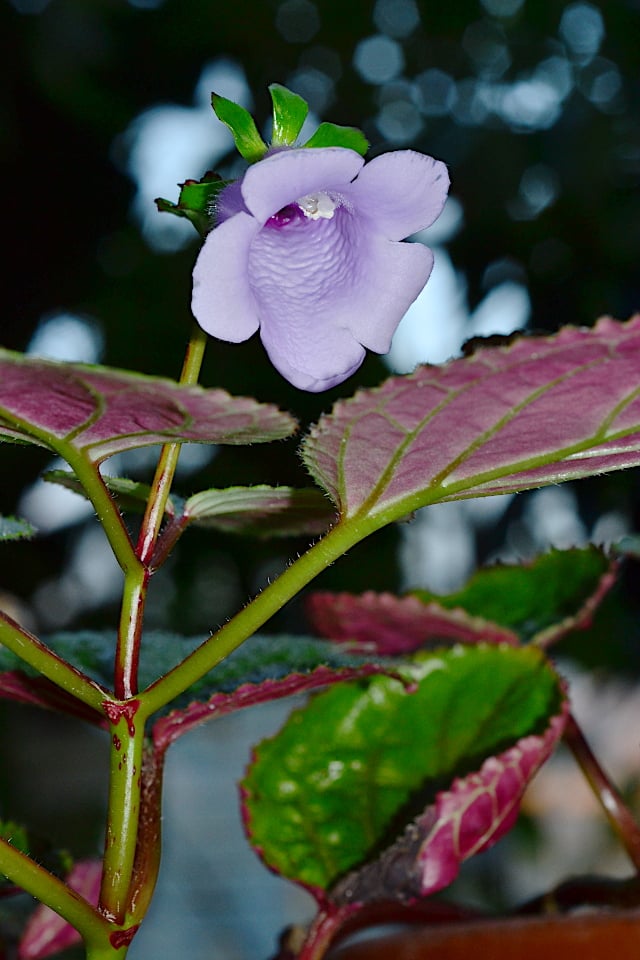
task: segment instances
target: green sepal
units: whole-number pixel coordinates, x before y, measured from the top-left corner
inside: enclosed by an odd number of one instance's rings
[[[309,109],[307,102],[301,97],[280,84],[274,83],[269,86],[273,107],[272,146],[290,146],[294,144],[301,131]]]
[[[268,148],[259,133],[253,118],[244,107],[212,92],[212,106],[216,115],[231,131],[237,150],[250,164],[262,159]]]
[[[215,205],[217,198],[223,189],[233,181],[224,180],[214,173],[208,171],[201,180],[187,180],[182,184],[177,204],[162,198],[157,198],[155,202],[159,211],[173,214],[190,220],[200,235],[204,238],[215,225]]]
[[[369,142],[358,128],[344,126],[323,122],[308,141],[304,145],[304,147],[311,148],[341,147],[353,150],[364,157],[369,147]]]

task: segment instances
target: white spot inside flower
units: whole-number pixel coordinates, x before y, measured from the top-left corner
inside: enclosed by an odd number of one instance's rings
[[[327,194],[323,192],[319,192],[303,196],[303,197],[297,200],[297,204],[307,218],[314,220],[323,219],[332,219],[337,205],[335,201]]]

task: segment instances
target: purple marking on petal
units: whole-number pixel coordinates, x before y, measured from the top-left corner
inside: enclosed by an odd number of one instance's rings
[[[347,187],[363,166],[364,159],[354,151],[342,148],[307,149],[302,148],[279,152],[270,156],[249,168],[242,182],[242,193],[247,207],[256,219],[262,224],[284,207],[307,195],[319,190],[327,192],[339,192]]]

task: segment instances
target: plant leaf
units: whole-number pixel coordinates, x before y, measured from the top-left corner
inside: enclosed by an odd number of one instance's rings
[[[160,713],[172,712],[163,726],[156,724],[155,739],[170,742],[183,732],[214,715],[220,715],[257,703],[332,684],[340,680],[381,672],[397,674],[398,668],[394,662],[368,653],[351,652],[348,648],[311,637],[278,635],[272,636],[255,635]],[[100,717],[36,673],[9,650],[0,645],[0,697],[77,715],[94,722],[100,722]],[[63,631],[46,638],[47,646],[89,677],[108,689],[112,687],[115,634],[111,631]],[[140,688],[144,689],[179,663],[201,644],[203,637],[185,637],[162,631],[150,631],[143,634],[139,675]]]
[[[448,610],[461,608],[472,616],[483,617],[515,632],[524,641],[530,640],[557,639],[569,629],[588,626],[594,609],[615,582],[618,565],[599,548],[593,545],[583,549],[552,550],[531,562],[518,565],[497,565],[478,570],[461,590],[445,596],[437,596],[427,591],[416,591],[412,594],[426,605],[436,602]]]
[[[552,718],[544,734],[521,737],[512,748],[486,760],[478,771],[454,780],[450,789],[437,793],[435,800],[405,828],[404,834],[375,861],[343,878],[331,892],[331,899],[338,903],[367,903],[397,899],[403,902],[432,894],[449,885],[457,876],[462,862],[492,846],[511,829],[517,818],[524,790],[544,761],[548,758],[559,739],[565,726],[569,706],[565,703],[561,712]]]
[[[309,148],[341,147],[353,150],[363,156],[367,153],[369,142],[358,128],[338,125],[328,122],[322,122],[309,140],[303,146]]]
[[[402,655],[427,647],[441,646],[446,643],[497,643],[518,644],[518,636],[512,631],[480,617],[471,615],[463,609],[445,609],[436,602],[424,602],[416,596],[397,597],[391,594],[369,591],[359,596],[343,593],[316,592],[308,596],[305,607],[310,623],[321,635],[335,641],[349,641],[381,655]]]
[[[395,680],[383,676],[361,684],[341,684],[313,698],[306,708],[296,711],[276,736],[259,744],[243,785],[245,821],[251,842],[270,868],[315,891],[326,891],[346,873],[392,843],[405,824],[435,804],[443,788],[467,802],[469,790],[451,786],[455,778],[479,774],[485,759],[499,757],[526,737],[557,739],[562,726],[558,721],[549,735],[551,719],[558,713],[563,699],[560,681],[539,649],[483,645],[455,648],[421,656],[414,669],[415,692],[409,692]],[[476,822],[480,836],[488,836],[504,822],[502,801],[498,807],[486,802]],[[517,803],[526,780],[510,775],[513,804]],[[449,864],[453,855],[450,846],[440,854]],[[437,861],[432,869],[443,876],[445,864]],[[501,780],[499,787],[506,803],[506,787]],[[434,831],[444,825],[436,820],[431,826]]]
[[[302,128],[309,110],[308,103],[301,97],[280,84],[274,83],[269,86],[273,107],[273,117],[272,146],[290,146],[294,144]]]
[[[0,698],[59,712],[82,719],[96,726],[106,726],[106,721],[97,713],[77,698],[67,693],[47,678],[27,672],[31,669],[21,661],[20,669],[0,671]],[[14,657],[13,653],[7,656]]]
[[[370,516],[378,527],[433,502],[516,491],[640,464],[640,313],[625,324],[603,317],[593,329],[566,328],[546,338],[520,338],[507,347],[486,348],[440,367],[423,366],[410,376],[392,378],[377,389],[359,392],[354,398],[337,403],[331,414],[324,416],[303,443],[303,458],[314,479],[333,497],[344,518]]]
[[[102,477],[107,487],[117,501],[119,507],[122,511],[143,512],[150,493],[150,485],[126,478],[112,477],[103,473]],[[72,471],[56,469],[44,472],[41,477],[48,482],[55,483],[88,499],[87,493],[81,483]],[[166,515],[172,517],[181,510],[184,501],[172,494],[168,499],[165,509]]]
[[[184,509],[185,522],[202,527],[211,527],[228,532],[248,534],[260,537],[323,533],[335,518],[335,510],[330,501],[315,488],[302,489],[258,485],[250,487],[236,487],[206,490],[192,496],[186,502]]]
[[[0,541],[24,539],[30,539],[37,533],[36,528],[25,519],[13,517],[0,516]]]
[[[251,114],[242,106],[214,93],[212,93],[212,106],[216,115],[231,131],[238,152],[250,163],[260,160],[268,150],[267,145],[261,138]]]
[[[79,451],[95,463],[124,450],[166,441],[241,444],[279,439],[295,431],[294,420],[270,404],[261,404],[249,398],[232,397],[223,390],[180,385],[172,381],[96,366],[56,363],[29,358],[0,349],[0,434],[48,446],[63,456],[69,448]]]
[[[226,532],[260,537],[309,535],[323,533],[337,516],[331,502],[316,488],[302,489],[257,485],[245,487],[214,488],[197,493],[185,500],[173,494],[168,498],[165,510],[166,517],[179,519],[184,525],[215,529]],[[150,493],[150,486],[126,478],[110,477],[103,473],[103,480],[123,511],[143,512]],[[86,493],[81,483],[71,471],[51,470],[42,475],[44,479],[58,484],[86,497]]]

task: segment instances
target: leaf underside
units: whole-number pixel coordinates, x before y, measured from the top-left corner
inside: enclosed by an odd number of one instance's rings
[[[295,423],[289,415],[268,404],[261,404],[251,398],[233,397],[223,390],[180,385],[173,381],[96,366],[57,363],[33,359],[0,349],[0,434],[7,438],[39,443],[61,453],[76,450],[95,463],[124,450],[167,441],[240,444],[280,439],[295,432]]]
[[[511,769],[515,757],[500,760],[500,755],[512,749],[523,750],[522,739],[534,737],[528,747],[540,763],[560,733],[550,722],[561,708],[563,696],[559,680],[539,649],[480,645],[473,647],[457,647],[422,656],[416,667],[416,691],[409,692],[393,678],[381,677],[357,684],[342,684],[314,697],[307,707],[295,712],[277,735],[259,745],[243,784],[245,821],[251,842],[271,869],[317,892],[329,890],[343,875],[391,847],[407,822],[423,816],[430,821],[446,793],[459,797],[458,813],[468,829],[463,849],[443,842],[432,869],[434,876],[452,878],[468,851],[488,845],[505,824],[508,805],[512,821],[522,789],[535,765],[516,762],[517,771],[489,780],[472,814],[465,814],[470,788],[454,788],[454,778],[481,774],[484,762],[493,757]],[[453,816],[447,799],[447,818]],[[423,822],[421,837],[428,839]]]
[[[397,674],[397,665],[390,660],[364,653],[350,652],[347,648],[314,638],[299,636],[259,636],[255,635],[217,666],[214,672],[205,676],[159,713],[154,730],[156,744],[165,747],[178,736],[207,719],[263,702],[330,685],[340,680],[382,672]],[[15,654],[0,646],[0,698],[29,703],[79,716],[95,722],[96,715],[24,664]],[[89,677],[108,689],[112,688],[115,635],[110,631],[62,632],[46,639],[47,645]],[[143,638],[139,679],[142,690],[176,665],[202,642],[202,638],[188,638],[161,631],[148,631]]]
[[[385,655],[401,654],[443,642],[505,642],[514,644],[530,641],[552,643],[571,630],[587,627],[595,610],[616,580],[617,563],[594,545],[583,549],[552,550],[529,563],[486,567],[477,571],[462,589],[447,595],[437,595],[427,591],[416,591],[403,597],[369,591],[359,596],[343,593],[317,592],[307,599],[306,608],[311,624],[322,636],[339,641],[352,641]]]
[[[549,338],[520,338],[507,347],[482,348],[470,356],[438,367],[422,366],[411,376],[391,378],[378,389],[361,391],[351,399],[337,403],[330,415],[324,416],[303,442],[303,458],[314,479],[331,495],[344,517],[367,514],[385,523],[428,503],[516,491],[640,464],[640,314],[625,323],[603,317],[592,330],[567,327]]]

